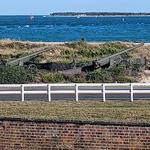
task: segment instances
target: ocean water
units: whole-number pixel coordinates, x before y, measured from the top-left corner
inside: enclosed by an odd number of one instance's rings
[[[84,38],[88,41],[95,42],[100,41],[98,42],[107,41],[122,41],[145,42],[150,42],[150,17],[93,17],[61,17],[39,16],[35,16],[32,20],[30,16],[0,16],[0,39],[8,39],[25,40],[32,41],[55,42],[59,42],[76,41]]]

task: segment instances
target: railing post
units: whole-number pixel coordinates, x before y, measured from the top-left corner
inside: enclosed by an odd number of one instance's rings
[[[131,102],[135,101],[134,100],[133,88],[133,84],[131,82],[130,86],[130,90],[131,98]]]
[[[75,89],[76,101],[77,103],[79,101],[79,97],[78,86],[79,85],[75,84]]]
[[[21,88],[21,99],[23,103],[24,101],[24,96],[25,98],[24,91],[24,85],[22,83]]]
[[[102,90],[103,94],[102,92],[103,96],[103,102],[106,102],[106,93],[105,84],[103,84],[102,86]]]
[[[52,99],[51,98],[51,85],[49,83],[47,86],[48,90],[47,88],[48,96],[48,100],[50,103]]]

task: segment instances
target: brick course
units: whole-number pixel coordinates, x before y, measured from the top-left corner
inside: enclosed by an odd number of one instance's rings
[[[0,150],[17,150],[15,149],[22,150],[30,149],[57,150],[93,150],[110,149],[114,150],[118,149],[127,150],[131,149],[132,150],[150,150],[150,125],[142,124],[132,124],[114,123],[92,122],[58,121],[38,121],[32,120],[10,119],[0,119]]]

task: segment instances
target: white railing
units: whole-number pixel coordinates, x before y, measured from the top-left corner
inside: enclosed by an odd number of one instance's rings
[[[128,94],[130,97],[130,101],[133,102],[134,100],[134,95],[137,94],[150,94],[150,83],[130,83],[132,84],[126,83],[114,83],[94,84],[86,84],[82,83],[80,84],[16,84],[0,85],[0,101],[1,99],[1,95],[21,95],[21,98],[22,102],[25,101],[25,95],[36,95],[43,94],[47,95],[47,99],[50,103],[52,100],[52,95],[65,94],[71,94],[75,95],[75,99],[78,103],[79,99],[79,95],[82,94],[100,94],[102,97],[102,101],[105,102],[106,102],[107,98],[107,95],[112,94],[119,95],[124,94]],[[148,98],[150,99],[150,95]]]

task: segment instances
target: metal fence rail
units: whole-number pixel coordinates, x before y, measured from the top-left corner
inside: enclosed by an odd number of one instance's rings
[[[102,98],[100,99],[104,102],[106,102],[108,94],[109,95],[115,95],[115,96],[127,94],[128,95],[131,102],[133,102],[135,98],[135,95],[148,95],[147,99],[148,98],[150,101],[150,83],[114,83],[94,84],[87,84],[81,83],[83,84],[18,84],[0,85],[0,101],[1,99],[1,95],[9,95],[11,96],[17,94],[17,95],[21,95],[21,99],[20,99],[23,103],[25,100],[25,95],[36,95],[43,94],[47,95],[47,99],[50,103],[52,100],[52,95],[67,94],[71,94],[75,96],[75,100],[78,102],[80,100],[79,96],[83,94],[87,95],[92,94],[100,94]]]

